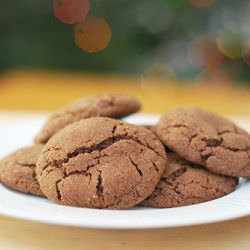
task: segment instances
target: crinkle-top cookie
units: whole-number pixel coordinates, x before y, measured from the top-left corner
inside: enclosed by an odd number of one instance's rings
[[[43,145],[34,145],[34,146],[23,148],[18,150],[0,161],[0,179],[3,184],[13,189],[23,192],[43,196],[43,194],[38,183],[36,179],[36,175],[35,170],[37,161],[43,148]]]
[[[178,154],[183,158],[191,162],[199,164],[205,167],[215,173],[231,176],[250,177],[250,135],[245,131],[237,126],[229,120],[207,111],[195,108],[190,108],[178,108],[162,116],[155,130],[162,142],[170,149]]]
[[[215,174],[204,168],[186,161],[182,159],[177,155],[173,153],[168,153],[168,164],[155,190],[141,205],[145,206],[163,208],[168,208],[184,206],[195,204],[212,200],[228,194],[234,191],[238,183],[238,179],[234,177],[228,177],[221,175]]]
[[[94,96],[87,98],[78,100],[62,108],[56,112],[51,116],[43,127],[39,134],[35,137],[35,143],[45,143],[56,133],[66,126],[76,121],[87,118],[101,116],[101,117],[120,118],[127,116],[140,110],[141,105],[138,100],[131,96],[123,94],[104,94],[102,95]]]
[[[163,146],[159,139],[148,129],[121,121],[108,118],[97,117],[82,120],[74,123],[63,129],[50,139],[39,158],[37,170],[37,177],[43,192],[49,199],[60,204],[83,207],[96,208],[119,209],[132,207],[141,202],[152,193],[158,182],[166,166],[166,154]]]

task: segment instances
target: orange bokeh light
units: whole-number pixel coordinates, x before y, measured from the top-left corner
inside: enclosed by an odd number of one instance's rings
[[[88,0],[53,0],[54,12],[55,16],[62,22],[67,24],[71,24],[79,22],[84,20],[86,17],[88,13],[90,8],[90,4]]]
[[[107,22],[103,19],[98,17],[95,17],[91,16],[93,17],[88,17],[82,22],[78,23],[75,27],[75,41],[78,47],[87,52],[91,53],[100,51],[106,48],[110,42],[112,35],[111,29],[110,28]]]
[[[209,7],[215,3],[217,1],[215,0],[188,0],[191,5],[198,8],[205,8]]]

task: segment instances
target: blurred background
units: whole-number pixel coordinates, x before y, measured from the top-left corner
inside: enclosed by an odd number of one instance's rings
[[[112,37],[107,47],[103,50],[96,53],[88,53],[78,47],[74,39],[74,25],[67,25],[59,21],[53,13],[53,0],[10,0],[2,2],[0,10],[0,110],[52,110],[74,99],[97,93],[110,92],[123,92],[133,94],[141,99],[144,105],[143,112],[162,113],[175,106],[186,105],[199,106],[225,114],[240,115],[250,114],[250,2],[246,0],[237,1],[229,0],[157,0],[153,1],[139,0],[135,1],[113,0],[105,1],[91,0],[88,16],[95,16],[103,18],[108,24],[112,33]]]

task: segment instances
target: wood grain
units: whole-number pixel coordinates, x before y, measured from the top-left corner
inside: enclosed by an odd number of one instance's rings
[[[127,249],[144,250],[150,250],[154,249],[159,250],[177,249],[198,250],[223,250],[250,249],[250,242],[249,238],[250,230],[250,217],[247,217],[231,221],[206,225],[190,227],[168,229],[146,230],[102,230],[75,228],[49,225],[31,222],[4,217],[0,217],[0,249],[7,250],[42,250],[46,249],[51,250],[81,249],[92,250],[123,250]]]

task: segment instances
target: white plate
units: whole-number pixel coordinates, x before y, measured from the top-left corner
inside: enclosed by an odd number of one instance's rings
[[[24,219],[48,223],[73,226],[99,228],[118,228],[122,229],[135,228],[155,228],[183,226],[208,223],[232,219],[250,214],[250,181],[241,180],[240,184],[235,192],[216,200],[195,205],[177,208],[167,209],[140,208],[116,211],[68,207],[55,204],[46,199],[13,191],[0,184],[0,214]],[[34,136],[41,126],[44,120],[29,120],[14,126],[4,127],[0,127],[0,146],[1,150],[0,157],[1,157],[20,147],[31,144]],[[158,118],[157,116],[139,115],[129,118],[130,122],[141,124],[154,124]]]

